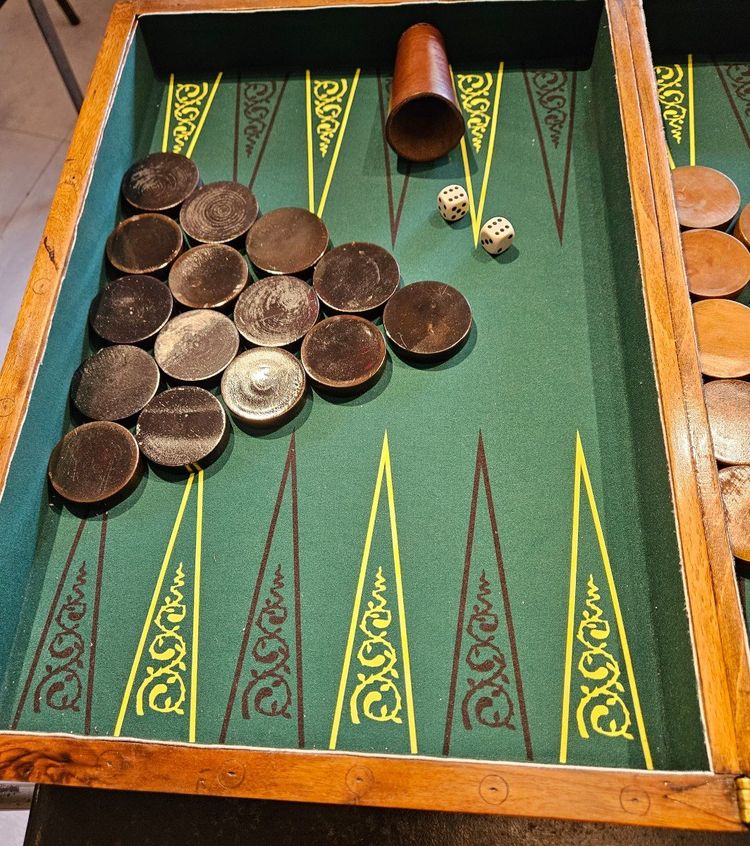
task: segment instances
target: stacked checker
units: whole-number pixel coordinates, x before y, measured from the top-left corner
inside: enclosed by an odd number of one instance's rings
[[[726,515],[730,542],[734,555],[741,561],[750,562],[750,385],[750,308],[736,300],[745,293],[750,279],[750,205],[746,205],[737,218],[741,203],[739,190],[728,176],[705,166],[685,166],[672,171],[678,220],[681,226],[684,262],[693,309],[701,369],[704,377],[704,393]]]
[[[106,256],[114,277],[91,303],[90,326],[101,348],[81,365],[72,379],[71,402],[86,421],[65,435],[52,452],[48,475],[53,489],[70,503],[111,505],[135,489],[144,467],[143,459],[165,468],[180,468],[213,461],[226,445],[230,430],[224,404],[240,428],[274,428],[292,419],[304,404],[309,380],[321,394],[353,394],[369,389],[382,374],[388,354],[383,334],[374,321],[381,320],[396,353],[408,359],[448,357],[461,347],[472,325],[471,309],[462,294],[443,283],[416,283],[400,290],[400,271],[394,256],[378,245],[354,242],[330,249],[328,230],[321,218],[301,208],[274,209],[260,218],[257,198],[244,186],[230,181],[203,185],[195,163],[176,153],[155,153],[134,164],[123,177],[122,196],[126,216],[107,239]]]

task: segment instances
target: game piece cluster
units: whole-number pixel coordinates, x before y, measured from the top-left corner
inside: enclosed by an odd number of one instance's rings
[[[94,299],[89,314],[93,342],[102,347],[82,363],[73,377],[71,400],[77,413],[88,420],[67,433],[53,451],[49,466],[49,479],[56,492],[73,503],[93,503],[128,493],[138,482],[143,457],[161,467],[178,468],[212,460],[224,448],[229,429],[225,406],[240,427],[275,427],[291,419],[303,406],[309,381],[323,394],[363,392],[378,379],[386,363],[386,343],[374,320],[380,320],[395,352],[406,359],[444,359],[461,347],[471,329],[472,315],[467,301],[459,291],[439,282],[414,283],[401,288],[399,263],[384,247],[358,241],[331,248],[325,221],[303,208],[279,208],[260,215],[257,199],[245,185],[225,181],[202,185],[195,163],[175,153],[155,153],[132,166],[122,180],[124,218],[107,239],[106,256],[115,276]]]
[[[503,217],[497,216],[486,221],[480,231],[480,242],[487,253],[494,256],[501,254],[510,247],[515,236],[515,231],[509,220]],[[446,222],[453,223],[461,219],[467,214],[469,207],[469,198],[467,192],[461,185],[451,184],[442,189],[438,195],[437,202],[439,213]]]
[[[736,299],[744,296],[750,281],[750,204],[739,213],[742,198],[734,180],[712,168],[694,165],[675,168],[672,176],[678,220],[682,229],[683,256],[689,291],[694,298],[693,311],[701,369],[707,380],[704,393],[715,458],[720,465],[719,480],[726,513],[729,538],[734,556],[745,561],[750,560],[750,525],[747,518],[750,508],[750,384],[746,381],[750,374],[750,308]]]

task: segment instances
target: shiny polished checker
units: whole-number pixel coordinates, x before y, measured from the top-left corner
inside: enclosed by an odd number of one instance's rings
[[[388,338],[404,355],[424,359],[437,359],[446,358],[458,350],[468,337],[472,323],[472,311],[466,299],[457,289],[442,282],[425,281],[411,284],[397,291],[386,305],[383,316],[383,323]]]
[[[157,336],[154,347],[154,356],[158,365],[168,377],[183,382],[196,382],[210,379],[220,375],[237,353],[239,348],[239,336],[236,328],[230,319],[221,313],[206,309],[186,311],[171,320]]]
[[[316,265],[313,277],[313,286],[321,301],[332,310],[343,313],[368,313],[382,307],[398,288],[400,281],[400,269],[394,257],[386,250],[378,245],[362,242],[353,242],[338,246],[325,254]]]
[[[301,360],[309,378],[321,388],[334,392],[351,393],[366,389],[380,374],[385,364],[386,354],[385,342],[382,335],[375,325],[368,320],[355,315],[338,315],[326,319],[315,325],[302,342]]]
[[[197,189],[183,205],[180,211],[180,223],[188,237],[197,242],[204,243],[228,243],[244,237],[257,218],[259,209],[257,200],[252,192],[245,186],[239,183],[230,181],[221,181],[207,184]]]
[[[694,323],[701,370],[704,375],[717,378],[743,378],[750,375],[750,308],[736,301],[724,299],[707,299],[696,302],[693,306]]]
[[[292,276],[267,276],[248,287],[240,296],[234,309],[234,321],[241,335],[251,344],[268,347],[285,347],[300,341],[315,324],[319,315],[319,301],[313,289],[304,281]]]
[[[159,386],[160,376],[159,369],[152,356],[138,347],[125,345],[116,345],[103,348],[83,362],[74,375],[71,387],[71,398],[76,408],[85,416],[93,420],[120,421],[137,414],[155,395]]]
[[[704,394],[716,461],[726,464],[750,464],[750,383],[743,380],[729,379],[716,379],[704,385]]]
[[[125,219],[118,224],[108,238],[106,249],[107,257],[114,268],[125,274],[150,274],[165,271],[183,250],[183,234],[178,224],[167,216],[155,213],[145,213]]]
[[[169,320],[173,309],[173,298],[166,284],[155,277],[142,275],[128,275],[110,282],[93,301],[89,317],[91,326],[95,333],[105,341],[115,344],[139,344],[155,336]]]
[[[132,165],[126,173],[122,182],[122,195],[126,202],[135,209],[147,212],[170,212],[178,208],[197,188],[200,183],[200,176],[196,164],[185,156],[170,152],[157,152],[149,155]]]
[[[740,193],[734,182],[720,171],[704,166],[685,166],[676,168],[671,172],[678,220],[681,226],[688,229],[701,228],[725,228],[738,212],[740,204]]]
[[[249,425],[259,427],[276,426],[291,418],[301,408],[306,388],[306,377],[303,367],[295,356],[284,349],[257,347],[241,354],[228,367],[222,376],[221,391],[225,404],[236,418]]]
[[[704,298],[711,297],[736,297],[745,287],[750,279],[750,252],[740,241],[727,233],[711,229],[695,229],[682,232],[683,255],[689,291],[695,296]]]
[[[135,437],[144,456],[155,464],[168,467],[180,467],[216,457],[219,448],[225,440],[227,422],[225,412],[218,399],[206,390],[195,386],[180,386],[160,393],[144,408],[137,421]]]
[[[750,512],[750,465],[740,465],[724,468],[718,474],[727,523],[727,530],[732,551],[735,556],[743,561],[750,562],[750,520],[748,516]]]
[[[324,222],[317,216],[303,208],[280,208],[269,212],[262,217],[251,227],[246,240],[247,255],[254,265],[262,271],[268,274],[298,275],[312,268],[320,259],[328,248],[329,234]]]
[[[48,468],[48,476],[55,491],[68,501],[83,504],[100,502],[125,492],[138,481],[139,453],[135,438],[127,429],[117,423],[106,421],[97,421],[84,424],[67,433],[52,451]]]
[[[169,272],[168,283],[175,300],[185,307],[193,309],[218,308],[232,302],[246,286],[249,278],[249,269],[247,263],[241,254],[231,246],[216,243],[200,245],[187,250],[175,261]]]

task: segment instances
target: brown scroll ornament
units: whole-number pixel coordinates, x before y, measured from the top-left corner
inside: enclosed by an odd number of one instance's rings
[[[456,98],[442,34],[428,23],[418,23],[407,29],[399,39],[393,76],[391,100],[386,125],[387,141],[397,154],[410,161],[432,161],[445,155],[458,145],[464,133],[464,121]]]

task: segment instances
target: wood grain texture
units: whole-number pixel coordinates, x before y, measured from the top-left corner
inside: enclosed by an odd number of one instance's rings
[[[113,789],[148,790],[303,801],[495,814],[525,815],[642,825],[730,831],[741,830],[734,778],[703,773],[655,773],[395,757],[319,752],[289,752],[48,736],[41,750],[38,735],[0,735],[0,770],[4,778],[72,786],[101,786]]]
[[[504,814],[529,814],[569,819],[722,830],[741,830],[734,779],[731,775],[657,773],[314,752],[287,752],[55,736],[0,733],[0,775],[7,779],[140,790],[181,792]],[[673,207],[662,178],[669,180],[641,11],[637,0],[608,0],[636,228],[682,552],[713,767],[720,773],[738,773],[750,754],[746,717],[739,702],[749,691],[745,634],[740,635],[739,608],[708,431]],[[205,0],[138,0],[115,6],[68,156],[0,379],[0,486],[4,483],[42,353],[100,139],[137,14],[206,10]],[[217,0],[211,10],[316,6],[323,0],[256,0],[250,4]],[[650,151],[657,151],[659,183],[650,176]],[[737,718],[745,747],[738,753],[733,718]],[[371,5],[373,0],[351,0],[356,4]]]
[[[652,308],[654,344],[658,335],[673,338],[656,356],[684,560],[687,586],[713,768],[720,772],[750,772],[750,652],[740,606],[733,557],[729,546],[702,388],[702,384],[666,148],[641,0],[611,0],[610,7],[617,8],[627,19],[635,73],[635,83],[642,118],[656,210],[654,224],[661,243],[666,282],[666,299],[657,315]]]
[[[135,25],[132,6],[126,3],[114,6],[79,118],[76,125],[22,302],[0,375],[0,492],[4,488],[14,448],[20,433],[36,375],[45,347],[61,284],[72,249],[74,234],[92,175],[95,158],[109,109],[112,103],[130,35]]]

